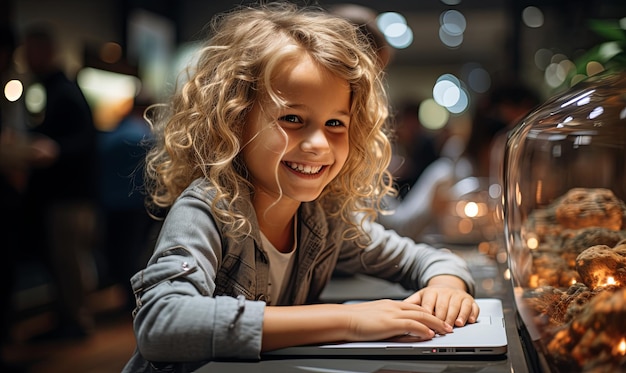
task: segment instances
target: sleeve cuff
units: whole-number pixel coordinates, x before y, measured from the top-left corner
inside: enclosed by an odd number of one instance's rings
[[[246,300],[242,298],[231,298],[231,301],[223,301],[217,302],[218,306],[215,315],[215,326],[214,339],[212,343],[214,350],[212,355],[217,358],[260,359],[260,355],[262,342],[262,331],[265,302],[257,301],[250,301]]]

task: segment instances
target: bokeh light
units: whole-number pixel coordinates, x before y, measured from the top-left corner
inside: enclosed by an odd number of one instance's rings
[[[96,69],[87,67],[78,72],[77,78],[77,82],[86,95],[93,95],[103,99],[121,99],[134,98],[139,91],[141,86],[140,80],[134,76]]]
[[[576,74],[571,78],[570,82],[570,86],[573,86],[585,79],[587,78],[587,76],[583,74]]]
[[[463,14],[456,10],[446,10],[440,16],[439,38],[443,44],[450,48],[458,48],[463,42],[463,35],[467,25],[466,20]]]
[[[548,86],[554,88],[558,87],[565,82],[566,74],[558,63],[551,63],[546,69],[544,73],[544,80]]]
[[[426,99],[420,104],[418,116],[420,121],[424,127],[433,130],[437,130],[443,128],[447,123],[449,119],[449,112],[443,107],[435,102],[435,100],[431,98]]]
[[[400,14],[396,12],[384,12],[377,15],[376,21],[378,28],[384,33],[387,28],[391,25],[396,23],[405,24],[407,23],[405,17]]]
[[[122,48],[119,43],[111,42],[107,42],[102,45],[99,52],[99,56],[101,60],[107,63],[113,64],[120,61],[122,57]]]
[[[524,24],[528,27],[533,28],[538,28],[544,25],[544,17],[543,13],[539,8],[532,6],[527,6],[522,12],[522,20]]]
[[[433,97],[438,104],[445,107],[449,107],[455,104],[458,100],[460,96],[460,90],[457,84],[447,79],[443,79],[438,81],[435,85],[433,89]]]
[[[413,41],[413,33],[411,29],[407,25],[399,24],[394,24],[389,26],[387,30],[390,31],[386,35],[386,39],[389,44],[393,47],[397,49],[403,49],[411,45]]]
[[[18,80],[11,80],[6,83],[4,90],[4,94],[7,100],[11,102],[15,102],[22,96],[23,90],[23,84]]]
[[[547,85],[552,88],[556,88],[564,84],[568,78],[575,73],[576,67],[574,63],[563,54],[558,53],[551,56],[551,63],[545,68],[544,75],[544,80]]]
[[[446,31],[443,25],[439,29],[439,37],[442,43],[446,46],[450,48],[456,48],[460,46],[463,42],[463,34],[456,35],[452,35],[446,32]]]
[[[378,15],[376,21],[378,28],[380,29],[388,43],[393,47],[397,49],[402,49],[408,47],[413,41],[413,34],[412,30],[408,25],[404,16],[396,12],[385,12]]]
[[[433,97],[436,102],[443,107],[454,104],[454,102],[446,103],[446,98],[450,100],[451,94],[447,92],[449,90],[453,92],[458,90],[459,85],[460,87],[460,81],[454,75],[450,74],[442,74],[437,80],[433,88]]]
[[[488,91],[491,86],[491,77],[488,71],[480,66],[472,67],[467,76],[467,81],[470,88],[475,92],[480,93],[484,93]]]
[[[459,87],[459,96],[457,100],[453,105],[446,107],[448,111],[449,111],[454,114],[459,114],[465,111],[469,106],[469,96],[467,92],[463,87]]]
[[[134,99],[141,89],[141,82],[137,76],[129,75],[87,67],[80,70],[77,76],[77,81],[91,107],[96,128],[103,131],[109,131],[113,129],[132,108]]]
[[[599,62],[595,61],[591,61],[587,63],[586,68],[586,72],[588,76],[592,76],[604,71],[604,66]]]
[[[464,207],[463,209],[463,213],[468,217],[477,217],[479,213],[479,208],[477,203],[475,202],[467,202]]]
[[[612,58],[618,54],[622,52],[622,49],[617,42],[613,41],[611,42],[606,42],[601,44],[598,50],[598,53],[600,57],[604,60],[608,60]]]
[[[541,48],[535,52],[534,59],[535,64],[541,71],[545,71],[545,70],[549,65],[551,63],[551,59],[553,55],[553,54],[550,50],[545,48]]]
[[[433,88],[433,98],[436,103],[446,108],[450,113],[457,114],[461,113],[469,107],[469,94],[462,86],[461,82],[457,77],[452,74],[442,74],[437,80]]]
[[[30,113],[37,114],[42,112],[46,106],[47,98],[46,94],[45,89],[41,83],[35,83],[27,88],[25,95],[25,104],[27,109]]]
[[[567,56],[561,53],[557,53],[552,56],[551,61],[553,63],[558,63],[564,60],[567,60],[568,58]]]
[[[449,10],[442,13],[440,17],[440,23],[445,32],[450,35],[460,35],[464,33],[466,26],[466,20],[462,13],[456,10]]]

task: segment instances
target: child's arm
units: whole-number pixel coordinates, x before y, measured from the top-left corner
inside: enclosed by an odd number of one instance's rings
[[[479,308],[471,295],[467,291],[466,283],[458,277],[451,275],[440,275],[432,278],[428,281],[428,286],[416,292],[403,301],[420,305],[440,319],[451,325],[462,326],[468,322],[472,323],[476,322],[479,312]]]
[[[380,340],[402,335],[409,334],[419,339],[426,340],[433,338],[435,333],[444,334],[452,331],[451,325],[436,317],[423,307],[406,302],[387,300],[350,304],[329,304],[275,307],[270,306],[266,307],[263,324],[262,351],[267,351],[290,346],[308,344],[350,341]]]

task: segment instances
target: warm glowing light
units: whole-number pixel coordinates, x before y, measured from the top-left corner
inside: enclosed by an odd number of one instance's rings
[[[620,355],[626,355],[626,338],[622,338],[620,342],[618,343],[617,348],[617,353]]]
[[[429,129],[434,130],[440,129],[444,127],[448,121],[450,114],[444,107],[437,104],[434,99],[430,98],[425,100],[420,104],[419,113],[419,118],[424,127]]]
[[[574,277],[570,282],[570,285],[573,285],[577,283],[577,281]]]
[[[4,94],[7,100],[11,102],[17,101],[22,95],[23,91],[23,87],[22,83],[18,80],[9,80],[11,81],[7,82],[4,88]]]
[[[538,247],[539,243],[538,239],[536,237],[532,237],[527,240],[527,247],[532,250],[532,249],[536,249]]]
[[[122,57],[122,47],[118,43],[112,42],[108,42],[103,44],[100,50],[100,58],[105,62],[112,64],[118,62]]]
[[[459,220],[458,227],[458,231],[462,234],[469,234],[473,229],[473,224],[471,220],[466,218]]]
[[[506,263],[508,259],[508,255],[506,251],[501,251],[496,254],[496,258],[498,263]],[[508,272],[508,269],[507,270]]]
[[[605,69],[603,65],[600,63],[596,61],[591,61],[587,63],[586,68],[586,72],[588,76],[596,75],[597,74],[601,72]]]
[[[505,280],[510,280],[511,278],[511,272],[509,268],[508,268],[504,271],[503,275]]]
[[[478,214],[478,205],[474,202],[469,202],[465,205],[464,210],[464,212],[466,216],[472,218],[472,217],[476,217]]]
[[[543,182],[543,180],[538,180],[537,182],[537,186],[535,194],[535,197],[536,201],[542,201]]]
[[[534,274],[530,276],[529,281],[529,286],[533,288],[537,288],[538,286],[539,279],[538,275]]]
[[[488,254],[490,251],[490,246],[489,242],[480,242],[477,247],[479,252],[483,254]]]
[[[573,86],[585,79],[587,78],[587,76],[583,74],[576,74],[571,78],[570,82],[570,86]]]
[[[88,97],[88,99],[107,100],[123,100],[135,97],[141,86],[140,80],[135,76],[123,74],[87,67],[80,70],[77,76],[77,81],[79,85]]]
[[[619,285],[619,284],[615,279],[614,277],[610,276],[608,276],[604,277],[602,273],[602,275],[596,275],[598,279],[598,280],[596,284],[596,287],[600,287],[613,286]]]

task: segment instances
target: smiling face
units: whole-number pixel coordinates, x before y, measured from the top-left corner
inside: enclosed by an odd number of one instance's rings
[[[304,54],[296,59],[285,63],[272,81],[272,85],[285,104],[284,108],[268,100],[264,100],[265,104],[257,103],[247,117],[243,141],[245,145],[243,155],[250,176],[250,180],[255,188],[255,199],[269,197],[273,201],[298,203],[316,199],[327,185],[337,176],[345,163],[349,153],[350,97],[350,87],[347,81],[340,78],[318,65],[308,55]]]

